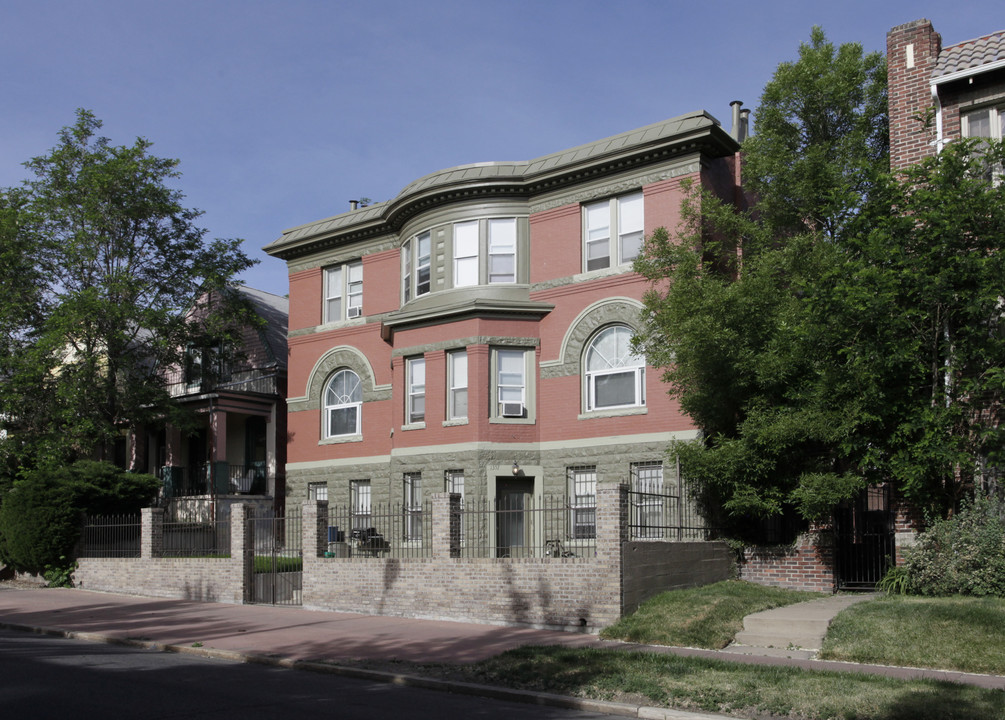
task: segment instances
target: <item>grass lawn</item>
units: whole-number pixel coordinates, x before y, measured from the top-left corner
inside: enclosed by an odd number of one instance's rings
[[[874,675],[802,670],[794,667],[760,666],[666,654],[612,650],[524,647],[473,665],[451,666],[393,663],[392,671],[586,698],[734,715],[738,717],[809,720],[1005,720],[1005,692],[930,680],[905,681]],[[1002,673],[1005,663],[1005,600],[884,597],[855,605],[839,615],[825,644],[829,657],[866,662]],[[742,626],[742,617],[749,613],[820,597],[814,593],[786,591],[730,580],[695,589],[665,593],[644,604],[637,612],[604,631],[601,636],[651,644],[716,648],[724,646]]]
[[[755,612],[820,598],[822,594],[773,588],[740,581],[724,581],[706,586],[664,593],[647,601],[636,612],[603,630],[600,637],[649,644],[714,649],[725,647],[742,628],[742,617]]]
[[[860,603],[845,610],[832,622],[819,657],[829,659],[902,666],[935,668],[1005,675],[1005,598],[883,596],[875,601]]]

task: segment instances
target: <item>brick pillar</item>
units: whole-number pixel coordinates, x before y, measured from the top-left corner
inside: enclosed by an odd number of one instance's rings
[[[597,560],[620,565],[623,545],[628,541],[629,521],[628,486],[623,484],[612,484],[598,483],[596,491],[596,535]]]
[[[316,500],[309,500],[302,505],[302,545],[304,558],[317,558],[324,557],[327,547],[328,505],[328,501]]]
[[[141,508],[141,559],[160,558],[163,554],[164,508]]]
[[[432,497],[432,557],[437,558],[453,558],[460,557],[461,516],[461,497],[459,493],[435,493]]]
[[[248,521],[252,516],[252,510],[250,506],[244,503],[237,503],[230,506],[230,555],[232,563],[239,563],[241,570],[241,577],[242,597],[245,603],[252,600],[254,573],[253,568],[254,558],[253,533],[249,532]]]
[[[887,35],[888,92],[890,149],[891,170],[906,168],[935,153],[932,142],[935,138],[934,128],[927,131],[915,117],[934,107],[930,82],[941,48],[941,38],[928,20],[922,19],[892,28]]]

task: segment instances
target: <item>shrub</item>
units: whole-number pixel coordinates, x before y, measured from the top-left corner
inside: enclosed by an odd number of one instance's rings
[[[107,462],[81,461],[65,468],[37,470],[26,474],[14,482],[13,487],[5,493],[0,510],[0,559],[19,571],[44,575],[51,581],[66,577],[73,563],[73,550],[79,535],[82,518],[87,514],[119,514],[134,513],[152,501],[159,487],[159,482],[154,476],[126,473]]]
[[[966,505],[951,518],[937,521],[919,535],[915,546],[905,549],[905,565],[910,593],[926,595],[944,595],[959,594],[979,596],[1005,596],[1005,504],[1000,499],[978,497]]]

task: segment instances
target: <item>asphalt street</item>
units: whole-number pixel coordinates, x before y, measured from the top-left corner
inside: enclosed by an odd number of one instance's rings
[[[389,717],[422,720],[440,720],[457,717],[502,720],[516,716],[530,720],[607,718],[612,716],[593,713],[513,703],[330,675],[74,640],[0,629],[0,706],[4,717],[52,720],[103,718],[204,718],[216,720],[251,720],[294,717],[298,720],[376,720]]]

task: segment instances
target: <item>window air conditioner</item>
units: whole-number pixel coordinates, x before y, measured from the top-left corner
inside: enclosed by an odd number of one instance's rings
[[[347,317],[351,319],[352,318],[357,318],[361,316],[362,310],[360,306],[352,306],[347,308]]]
[[[523,417],[524,413],[524,407],[522,402],[501,402],[501,415],[504,417]]]

